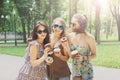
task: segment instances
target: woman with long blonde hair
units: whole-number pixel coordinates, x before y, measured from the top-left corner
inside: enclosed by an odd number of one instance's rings
[[[53,49],[53,55],[52,53],[53,60],[54,60],[52,64],[48,66],[48,76],[49,80],[70,80],[70,75],[71,73],[69,68],[67,62],[69,58],[69,51],[67,49],[65,44],[68,43],[67,37],[68,38],[65,31],[67,30],[65,30],[66,26],[65,21],[61,18],[56,18],[53,22],[52,26],[51,29],[52,27],[51,40],[50,38],[51,45]]]

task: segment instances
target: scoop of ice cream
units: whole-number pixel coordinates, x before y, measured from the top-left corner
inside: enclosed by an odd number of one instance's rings
[[[44,48],[49,47],[51,48],[51,44],[49,43],[43,46],[46,47]]]
[[[54,49],[54,52],[60,52],[60,48],[58,47]]]
[[[49,55],[53,54],[53,51],[49,51],[48,53]]]
[[[74,56],[78,54],[78,50],[75,50],[71,52],[71,55]]]
[[[67,41],[67,37],[62,37],[61,40],[63,42]]]
[[[52,57],[48,57],[44,60],[49,63],[53,63],[53,58]]]

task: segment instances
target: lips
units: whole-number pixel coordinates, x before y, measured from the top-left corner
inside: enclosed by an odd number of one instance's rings
[[[45,37],[45,35],[41,35],[41,37]]]

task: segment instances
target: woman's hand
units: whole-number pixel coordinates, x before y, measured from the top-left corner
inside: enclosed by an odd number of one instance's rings
[[[45,60],[47,65],[51,65],[53,62],[54,61],[52,57],[48,56],[50,57],[45,58],[47,59]]]
[[[47,62],[46,63],[47,65],[51,65],[53,63]]]
[[[79,55],[81,54],[76,54],[78,55],[75,55],[73,59],[77,61],[78,62],[83,61],[83,56]]]
[[[70,48],[69,47],[69,45],[68,41],[64,41],[66,42],[61,42],[62,47],[66,49]]]
[[[48,55],[48,53],[50,49],[49,48],[45,48],[44,51],[44,55],[42,56],[47,57]]]
[[[56,57],[60,57],[62,55],[61,52],[61,51],[57,52],[54,52],[54,54]]]
[[[70,52],[71,54],[70,46],[68,41],[64,41],[66,42],[61,42],[61,44],[63,48],[64,49],[65,49],[69,56],[71,56]]]
[[[63,54],[61,54],[61,50],[60,47],[56,47],[56,49],[55,47],[53,51],[55,56],[59,57]]]
[[[70,52],[72,53],[71,54],[72,58],[73,58],[78,54],[78,50],[74,50]]]

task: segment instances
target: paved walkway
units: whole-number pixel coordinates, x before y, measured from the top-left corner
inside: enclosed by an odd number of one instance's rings
[[[100,42],[100,44],[120,44],[120,42]],[[0,44],[0,47],[3,46],[1,47],[6,46],[15,46],[15,44]],[[17,44],[17,46],[27,46],[27,44]]]
[[[24,58],[14,56],[4,55],[0,54],[0,80],[15,80],[16,76],[17,77],[19,70],[21,67],[24,61]],[[95,75],[94,76],[94,80],[120,80],[120,69],[115,69],[100,67],[94,66],[94,71]]]

